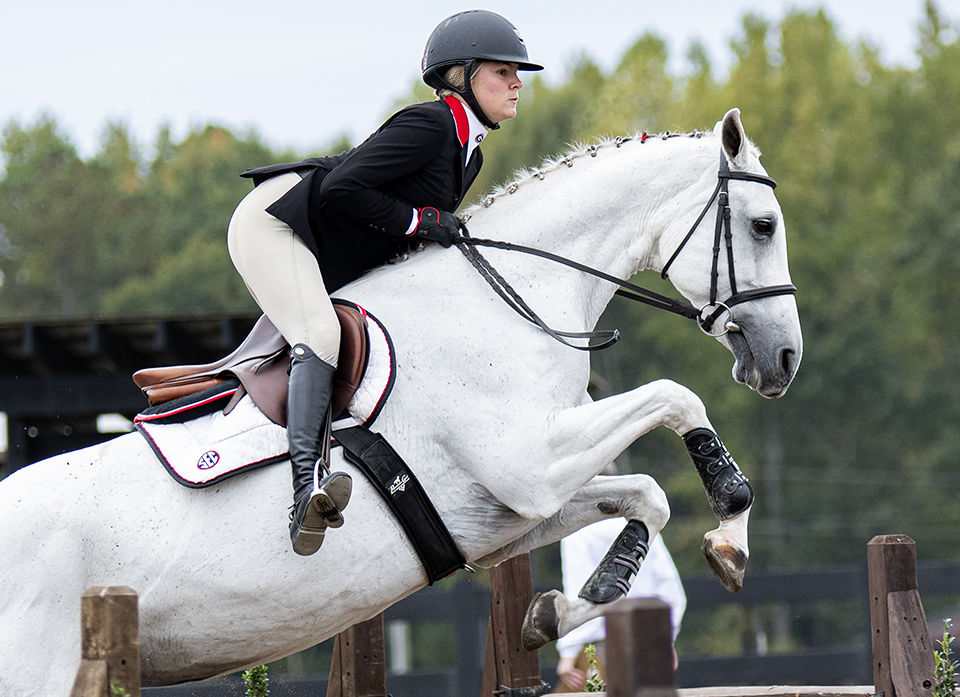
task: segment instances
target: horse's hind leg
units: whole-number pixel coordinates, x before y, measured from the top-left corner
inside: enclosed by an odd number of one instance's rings
[[[611,461],[640,436],[659,426],[665,426],[682,436],[705,487],[708,499],[721,525],[705,535],[702,550],[711,569],[724,586],[733,593],[741,589],[749,552],[748,547],[747,525],[753,494],[749,484],[712,428],[701,400],[690,390],[670,380],[658,380],[630,391],[564,410],[555,415],[551,436],[555,449],[565,454],[547,471],[555,485],[565,478],[579,476],[584,462]]]
[[[625,595],[645,555],[647,546],[664,526],[669,518],[669,508],[663,491],[650,476],[642,475],[604,476],[598,475],[586,484],[556,514],[510,544],[476,562],[481,565],[491,565],[513,556],[556,541],[589,524],[605,518],[620,516],[628,519],[624,529],[576,599],[569,599],[557,590],[536,595],[529,606],[522,629],[522,640],[525,647],[532,650],[554,640],[588,620],[600,615],[607,604]]]

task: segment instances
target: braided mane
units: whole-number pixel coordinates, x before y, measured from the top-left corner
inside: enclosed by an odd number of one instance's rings
[[[658,134],[636,133],[632,136],[621,136],[604,138],[592,144],[574,143],[566,154],[545,160],[539,167],[523,169],[516,172],[511,183],[499,186],[479,201],[467,207],[460,217],[466,223],[480,209],[489,207],[502,197],[516,193],[519,187],[532,180],[543,180],[547,174],[565,167],[572,167],[576,160],[585,157],[596,157],[601,149],[613,146],[619,149],[626,142],[635,140],[644,143],[650,140],[667,140],[673,138],[700,138],[711,133],[695,130],[687,133],[676,133],[668,131]]]

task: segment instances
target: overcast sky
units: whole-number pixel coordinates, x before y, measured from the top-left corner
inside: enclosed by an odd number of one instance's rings
[[[123,121],[143,146],[150,146],[161,122],[171,124],[176,139],[192,127],[216,122],[240,133],[251,127],[272,147],[289,147],[306,154],[344,134],[357,141],[373,130],[418,76],[425,37],[444,16],[479,5],[445,0],[394,1],[218,0],[168,0],[162,3],[110,0],[88,2],[0,0],[0,126],[15,118],[25,125],[44,112],[52,114],[86,157],[95,151],[107,120]],[[742,16],[751,11],[777,23],[790,10],[824,7],[846,41],[863,38],[880,48],[884,63],[916,66],[917,27],[923,13],[923,0],[675,0],[664,4],[635,0],[553,0],[541,2],[487,2],[483,6],[504,15],[517,25],[533,60],[548,66],[547,79],[562,80],[572,59],[582,52],[609,70],[632,42],[648,30],[667,40],[673,67],[680,70],[688,44],[697,38],[706,45],[714,67],[722,71],[730,59],[730,41],[738,35]],[[960,19],[960,0],[937,0],[938,9],[952,25]]]

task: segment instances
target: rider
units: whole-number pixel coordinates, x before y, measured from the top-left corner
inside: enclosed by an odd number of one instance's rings
[[[474,10],[455,14],[439,24],[427,40],[421,67],[423,80],[436,90],[439,100],[410,106],[396,113],[358,147],[338,155],[244,171],[256,186],[239,204],[228,226],[229,255],[257,303],[291,346],[287,416],[287,428],[293,476],[294,503],[289,526],[294,552],[311,555],[320,548],[326,528],[341,526],[352,485],[349,474],[330,471],[322,455],[340,339],[339,324],[328,295],[367,272],[427,240],[449,247],[459,227],[453,214],[481,168],[482,156],[478,146],[489,129],[514,116],[521,83],[516,71],[543,69],[528,61],[527,50],[515,27],[506,19],[490,11]]]

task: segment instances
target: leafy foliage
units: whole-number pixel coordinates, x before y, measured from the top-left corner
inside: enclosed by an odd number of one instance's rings
[[[269,688],[268,665],[260,665],[243,672],[241,676],[245,686],[245,691],[246,697],[268,697],[270,691]]]
[[[957,697],[958,689],[956,678],[957,671],[960,666],[951,658],[951,645],[953,638],[949,632],[950,620],[946,618],[943,623],[943,633],[938,649],[933,650],[935,662],[934,669],[934,697]]]
[[[585,692],[603,692],[606,688],[605,682],[601,676],[598,668],[598,664],[596,656],[596,646],[593,644],[588,644],[584,649],[588,662],[586,683],[584,689]]]

